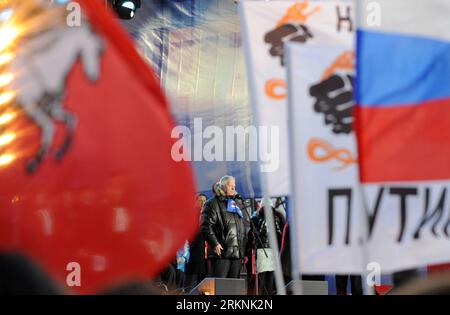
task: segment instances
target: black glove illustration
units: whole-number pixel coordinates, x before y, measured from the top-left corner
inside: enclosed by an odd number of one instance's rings
[[[307,27],[301,24],[285,24],[266,34],[264,39],[266,43],[271,44],[271,47],[269,52],[272,56],[276,57],[280,57],[281,65],[284,66],[284,43],[289,41],[305,43],[309,39],[313,38],[312,34]]]
[[[354,105],[353,94],[353,84],[354,76],[347,74],[335,74],[327,79],[315,85],[310,88],[310,95],[317,99],[313,107],[316,112],[324,114],[324,120],[326,125],[332,125],[332,131],[337,134],[343,133],[348,134],[352,131],[353,120],[352,109]]]

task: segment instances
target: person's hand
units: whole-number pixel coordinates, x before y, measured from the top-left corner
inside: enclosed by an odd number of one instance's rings
[[[186,262],[186,258],[183,256],[179,257],[177,257],[177,264],[184,264]]]
[[[221,256],[221,251],[222,253],[223,247],[219,244],[215,246],[214,251],[218,256]]]

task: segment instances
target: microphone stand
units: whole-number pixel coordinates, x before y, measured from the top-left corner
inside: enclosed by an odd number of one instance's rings
[[[255,226],[252,220],[251,219],[251,215],[248,211],[247,206],[245,202],[246,201],[241,198],[240,199],[242,202],[245,210],[249,218],[250,223],[253,230],[253,232],[256,236],[261,245],[262,243],[262,241],[258,231],[257,231]],[[267,253],[264,248],[262,248],[264,253],[266,257],[267,259],[268,257]],[[256,247],[256,241],[255,243],[255,249]]]
[[[262,241],[258,231],[257,230],[251,218],[251,214],[250,214],[247,206],[245,200],[241,197],[237,198],[235,198],[241,200],[245,211],[247,213],[250,223],[252,231],[254,243],[254,246],[255,256],[257,256],[257,244],[255,241],[255,236],[261,245],[262,245]],[[258,272],[256,268],[255,287],[255,291],[256,295],[259,295],[258,284]],[[264,247],[262,247],[264,253],[266,257],[268,259],[268,255]]]

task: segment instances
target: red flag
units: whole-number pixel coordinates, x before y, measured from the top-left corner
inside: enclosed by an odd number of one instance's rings
[[[196,231],[199,215],[195,209],[193,175],[189,163],[174,161],[171,156],[173,122],[165,99],[151,71],[140,58],[116,19],[99,1],[79,0],[84,16],[80,27],[70,27],[65,23],[53,22],[66,19],[66,9],[44,8],[34,0],[11,1],[13,7],[12,24],[18,31],[12,45],[0,47],[0,57],[9,55],[0,71],[13,74],[12,81],[0,88],[0,120],[3,124],[0,134],[4,142],[0,149],[0,250],[20,250],[37,262],[57,280],[78,292],[91,293],[128,279],[148,279],[160,271],[174,256],[178,248]],[[47,24],[31,29],[24,27],[33,16],[34,21],[45,20]],[[33,7],[40,7],[33,15],[21,14]],[[9,26],[7,22],[0,25],[0,32]],[[50,27],[48,14],[55,18]]]

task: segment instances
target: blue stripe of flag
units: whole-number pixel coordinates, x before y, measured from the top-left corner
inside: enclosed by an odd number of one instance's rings
[[[450,97],[450,42],[412,36],[368,31],[357,31],[358,77],[356,91],[356,99],[358,104],[364,107],[386,107],[402,105],[418,105],[423,102]]]

